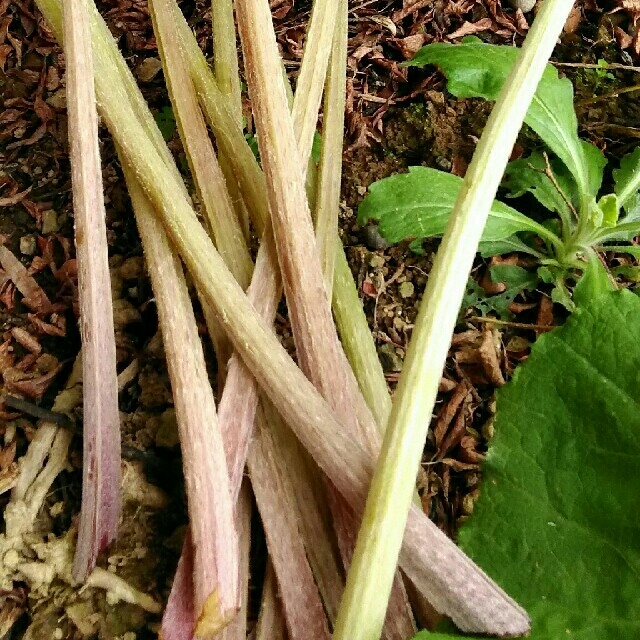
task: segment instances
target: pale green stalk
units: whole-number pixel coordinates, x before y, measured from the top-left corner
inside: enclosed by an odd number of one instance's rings
[[[244,237],[227,190],[224,178],[208,135],[207,128],[186,65],[179,35],[176,30],[173,15],[176,0],[154,0],[149,3],[159,49],[165,71],[165,80],[168,88],[181,138],[183,142],[194,180],[204,209],[206,221],[221,255],[236,278],[245,289],[248,285],[254,267],[245,243]],[[233,27],[233,13],[231,19]]]
[[[303,59],[296,84],[296,97],[292,114],[294,130],[296,131],[299,151],[304,164],[310,154],[315,133],[327,69],[333,48],[336,16],[340,13],[339,5],[341,0],[314,0],[313,7],[307,31],[303,54]],[[346,64],[346,52],[344,58]]]
[[[315,221],[317,238],[327,293],[332,299],[332,306],[344,350],[356,377],[360,388],[379,428],[384,430],[391,407],[391,399],[367,321],[338,233],[338,219],[340,195],[344,125],[347,45],[348,5],[342,0],[339,4],[334,37],[334,43],[327,80],[324,110],[323,143],[319,171],[319,179]]]
[[[243,115],[235,23],[232,0],[212,0],[211,5],[212,15],[213,59],[216,81],[220,90],[228,99],[228,103],[231,114],[235,120],[238,130],[243,131]],[[234,173],[233,164],[223,153],[219,153],[218,158],[237,217],[246,239],[249,239],[249,218],[236,177]]]
[[[342,158],[344,131],[344,118],[346,94],[346,75],[348,20],[347,0],[337,0],[337,17],[335,25],[333,43],[326,83],[324,103],[323,137],[318,176],[317,202],[315,209],[315,224],[317,241],[327,295],[331,301],[334,279],[334,265],[338,239],[338,218],[340,199],[342,169]]]
[[[335,640],[379,640],[392,580],[405,529],[405,515],[409,509],[417,472],[452,334],[470,271],[488,214],[517,136],[540,79],[573,4],[572,0],[545,0],[527,36],[522,49],[491,114],[466,175],[435,261],[421,305],[368,496],[363,522],[334,633]]]
[[[229,103],[232,108],[232,114],[236,119],[238,127],[242,130],[242,118],[241,87],[237,51],[236,33],[232,0],[212,0],[211,5],[212,17],[213,55],[215,78],[221,92],[229,97]]]
[[[365,399],[382,431],[385,427],[391,410],[391,398],[363,307],[341,241],[335,253],[334,281],[332,306],[335,319],[338,327],[343,348],[353,370]]]

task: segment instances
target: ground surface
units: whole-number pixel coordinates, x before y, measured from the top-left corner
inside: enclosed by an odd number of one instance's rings
[[[425,43],[442,40],[455,42],[471,32],[493,43],[520,43],[533,16],[492,0],[426,1],[372,0],[353,4],[350,11],[349,78],[344,164],[342,236],[390,385],[396,382],[431,262],[431,250],[419,257],[404,246],[383,248],[374,229],[361,229],[354,216],[369,183],[413,165],[431,166],[463,174],[488,114],[488,104],[454,99],[445,92],[443,78],[433,69],[408,69],[397,66]],[[0,366],[2,394],[21,398],[26,404],[0,404],[0,481],[11,477],[38,428],[38,409],[49,409],[66,381],[79,348],[76,280],[65,109],[63,56],[30,0],[0,0],[0,243],[27,268],[50,301],[27,299],[15,285],[15,270],[4,257],[0,270]],[[186,521],[175,421],[153,299],[129,202],[111,142],[105,130],[102,141],[110,251],[117,301],[117,336],[119,371],[129,370],[131,379],[120,396],[127,497],[120,537],[100,564],[117,566],[119,574],[160,602],[166,600]],[[490,431],[492,394],[525,356],[538,331],[483,322],[477,309],[464,311],[452,346],[433,429],[425,448],[425,473],[421,490],[425,510],[450,535],[472,510],[480,479],[479,465]],[[637,62],[640,45],[635,33],[637,3],[625,0],[618,4],[578,3],[555,55],[575,84],[581,133],[614,158],[631,150],[640,135],[640,112],[633,92],[615,94],[638,84],[638,73],[628,68]],[[107,608],[102,590],[89,590],[82,595],[59,581],[0,584],[5,619],[0,614],[0,638],[156,637],[159,617],[130,604]],[[170,112],[146,5],[142,0],[108,0],[98,4],[182,165],[186,165]],[[80,499],[81,440],[74,436],[70,462],[54,484],[39,525],[47,540],[72,540]],[[272,1],[280,45],[292,79],[299,65],[309,2]],[[552,326],[563,318],[543,290],[518,300],[512,307],[517,323]],[[207,53],[211,49],[208,6],[201,2],[180,2]],[[484,263],[479,262],[473,276],[490,292]],[[624,67],[603,74],[593,67],[600,59]],[[535,143],[525,133],[519,143],[521,151]],[[0,493],[0,510],[8,503],[9,492]],[[257,536],[255,555],[260,558],[262,544]]]

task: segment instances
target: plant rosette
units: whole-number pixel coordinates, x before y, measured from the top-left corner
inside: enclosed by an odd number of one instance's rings
[[[598,148],[578,137],[577,120],[573,105],[573,88],[568,78],[560,78],[553,65],[547,65],[524,122],[542,139],[549,152],[537,152],[509,163],[502,183],[506,198],[516,198],[528,192],[539,202],[541,223],[497,200],[493,204],[478,250],[483,257],[519,252],[534,256],[539,262],[538,279],[554,285],[552,298],[571,310],[575,309],[566,279],[578,280],[590,256],[603,251],[623,252],[640,257],[640,247],[623,245],[640,233],[640,147],[622,158],[619,169],[613,169],[614,189],[612,193],[600,194],[606,159]],[[358,217],[361,225],[372,219],[378,222],[381,235],[391,243],[412,239],[412,248],[419,248],[422,239],[442,236],[462,183],[462,178],[428,167],[410,167],[408,173],[395,175],[373,183],[359,208]],[[406,66],[438,65],[448,79],[447,89],[456,97],[495,100],[518,53],[518,48],[486,44],[472,36],[462,40],[461,44],[435,43],[422,48]]]

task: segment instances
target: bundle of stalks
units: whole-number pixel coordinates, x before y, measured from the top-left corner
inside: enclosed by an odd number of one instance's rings
[[[260,513],[269,555],[256,638],[347,638],[407,640],[416,632],[413,609],[427,602],[465,631],[503,636],[523,635],[530,628],[527,614],[411,504],[420,456],[463,289],[493,195],[540,76],[571,4],[565,0],[546,0],[472,164],[426,292],[398,392],[392,404],[338,234],[347,36],[347,0],[315,0],[293,101],[279,55],[268,0],[235,0],[218,0],[213,4],[214,72],[208,66],[175,0],[148,1],[170,96],[203,215],[203,227],[174,162],[128,68],[91,0],[57,0],[36,0],[56,35],[65,41],[68,66],[77,65],[76,81],[95,91],[97,107],[116,144],[131,198],[157,303],[181,439],[190,525],[161,627],[164,640],[192,638],[244,639],[247,635],[248,564],[252,493]],[[103,437],[105,430],[85,419],[85,499],[75,571],[79,580],[87,576],[99,549],[115,534],[113,515],[118,513],[117,444]],[[201,302],[220,370],[216,407],[185,281],[184,266],[189,271]],[[258,164],[244,137],[235,27],[237,22],[261,160]],[[281,345],[273,328],[276,309],[284,291],[299,367]],[[311,146],[324,94],[321,160],[317,168],[311,160]],[[73,45],[71,23],[81,15],[85,29],[84,50]],[[250,231],[261,238],[255,261],[247,245]],[[83,326],[94,327],[90,310],[83,306]],[[111,516],[104,523],[95,517],[98,504]],[[89,279],[97,283],[99,265],[88,265]],[[97,152],[97,126],[92,125],[89,136]],[[77,217],[82,200],[73,187]],[[85,377],[94,372],[95,364],[85,364]]]

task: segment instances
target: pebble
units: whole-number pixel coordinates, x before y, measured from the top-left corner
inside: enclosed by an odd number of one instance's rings
[[[382,236],[379,231],[377,225],[373,224],[368,224],[364,229],[364,233],[365,245],[371,250],[382,250],[387,248],[391,245]]]
[[[20,252],[24,255],[31,256],[35,254],[36,248],[36,238],[32,235],[25,235],[20,238]]]
[[[508,0],[509,4],[515,9],[520,9],[524,13],[528,13],[533,9],[536,4],[537,0]]]
[[[399,296],[405,299],[413,297],[414,293],[414,284],[408,281],[404,281],[406,282],[402,282],[398,288]]]
[[[55,211],[51,209],[45,210],[42,214],[42,234],[45,235],[57,232],[59,230],[58,219],[57,215]]]

